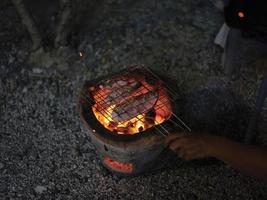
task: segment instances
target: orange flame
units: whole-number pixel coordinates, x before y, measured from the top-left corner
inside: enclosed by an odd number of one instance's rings
[[[103,99],[107,98],[110,91],[103,89],[93,87],[93,96],[96,103],[92,107],[93,112],[98,121],[107,129],[118,134],[128,134],[132,135],[146,130],[156,125],[162,124],[162,123],[170,118],[172,114],[172,110],[171,105],[168,94],[165,88],[161,87],[157,91],[158,95],[158,99],[154,107],[155,115],[154,119],[146,118],[146,113],[141,113],[127,121],[123,121],[118,123],[113,121],[112,117],[112,113],[114,109],[117,105],[112,105],[105,108],[99,106],[103,100]],[[151,89],[155,88],[149,84],[142,78],[141,82],[144,88],[145,93],[148,92],[147,88]],[[137,95],[138,94],[131,94],[129,97]],[[91,91],[92,93],[92,88]]]

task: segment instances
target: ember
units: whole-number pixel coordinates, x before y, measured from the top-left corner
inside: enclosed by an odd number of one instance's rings
[[[170,99],[167,91],[160,80],[150,82],[149,77],[139,74],[133,74],[121,75],[104,81],[96,86],[90,87],[89,91],[95,102],[92,108],[94,114],[100,123],[107,129],[118,134],[135,134],[147,130],[153,126],[158,125],[169,119],[172,114],[172,109]]]

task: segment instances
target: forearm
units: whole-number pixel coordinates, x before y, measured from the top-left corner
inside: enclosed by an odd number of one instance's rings
[[[223,161],[228,164],[235,168],[240,170],[248,174],[253,176],[264,180],[267,181],[267,151],[266,149],[245,145],[240,144],[227,139],[221,138],[216,138],[211,146],[210,150],[210,154],[211,156]]]

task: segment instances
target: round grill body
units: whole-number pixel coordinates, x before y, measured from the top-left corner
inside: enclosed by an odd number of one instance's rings
[[[96,151],[104,166],[112,172],[122,175],[130,175],[139,174],[150,168],[154,163],[164,148],[164,135],[177,129],[178,123],[173,124],[175,120],[173,110],[170,110],[171,115],[164,115],[169,117],[161,124],[155,124],[146,129],[142,130],[138,133],[130,134],[124,134],[113,132],[107,128],[102,124],[94,113],[93,106],[96,105],[95,99],[89,94],[90,90],[87,89],[94,87],[101,81],[112,78],[109,76],[86,82],[81,91],[78,102],[78,110],[83,123],[88,128],[91,141],[95,147]],[[169,108],[174,108],[173,102],[169,102],[170,104]],[[149,82],[155,82],[151,78]],[[138,74],[142,72],[138,71]],[[140,74],[142,77],[144,74]]]

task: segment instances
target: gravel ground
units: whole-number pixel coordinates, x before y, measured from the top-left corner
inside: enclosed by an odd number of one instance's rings
[[[133,63],[145,63],[157,70],[169,74],[177,81],[177,85],[185,91],[185,103],[182,115],[194,129],[206,130],[216,134],[222,134],[235,139],[240,139],[245,129],[260,78],[259,71],[248,69],[242,69],[239,80],[230,81],[222,73],[220,62],[221,50],[212,43],[213,39],[223,20],[220,12],[215,10],[211,1],[177,1],[172,0],[134,1],[127,0],[115,1],[107,1],[111,9],[106,11],[109,17],[104,17],[95,30],[90,32],[85,30],[80,34],[81,44],[78,50],[84,53],[84,57],[77,61],[71,70],[62,72],[54,68],[42,69],[37,66],[29,66],[25,61],[29,40],[25,34],[11,6],[0,12],[1,19],[8,15],[11,19],[7,24],[3,19],[0,25],[5,28],[1,36],[0,55],[0,180],[0,199],[243,199],[266,199],[267,193],[266,185],[244,175],[219,161],[209,160],[186,162],[166,151],[161,156],[156,167],[148,173],[136,177],[124,178],[113,175],[103,168],[87,136],[87,130],[82,126],[75,108],[77,91],[85,80],[100,76],[119,69]],[[261,134],[260,140],[263,145],[267,144],[266,135]]]

